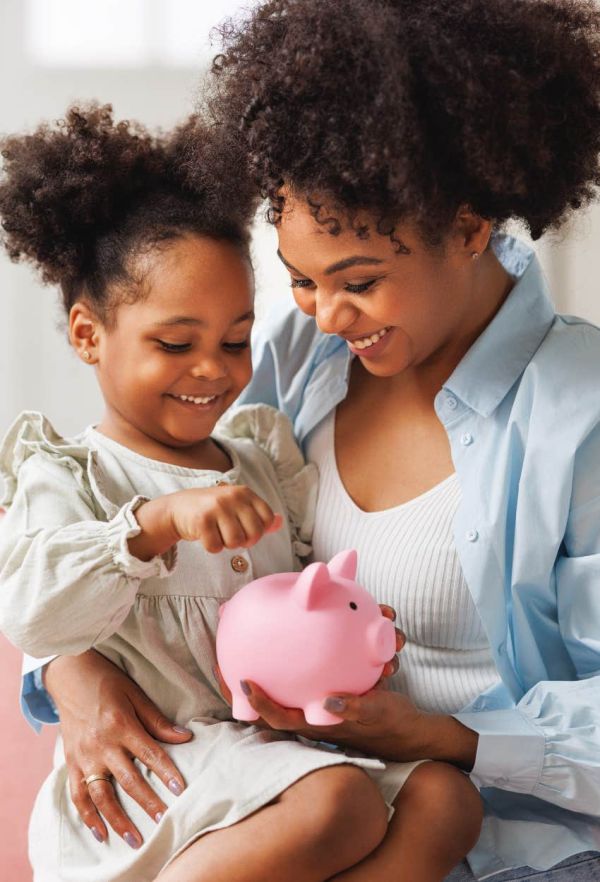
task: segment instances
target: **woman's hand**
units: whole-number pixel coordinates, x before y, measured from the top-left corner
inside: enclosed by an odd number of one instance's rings
[[[132,680],[106,658],[92,649],[80,655],[59,657],[50,662],[45,671],[44,682],[58,709],[72,799],[83,821],[97,839],[106,840],[107,831],[103,818],[131,847],[138,848],[143,838],[120,806],[111,781],[97,780],[87,786],[84,779],[93,774],[113,776],[128,794],[155,820],[167,807],[143,778],[132,759],[137,759],[155,773],[174,794],[179,795],[185,786],[182,776],[167,754],[157,742],[181,743],[189,740],[191,732],[175,725],[165,717]]]
[[[342,719],[342,723],[332,726],[309,726],[301,709],[285,708],[273,702],[257,684],[244,681],[248,701],[261,717],[255,724],[283,731],[291,731],[316,741],[325,741],[345,747],[350,747],[383,759],[406,762],[422,759],[437,759],[452,763],[468,771],[474,764],[479,736],[450,716],[426,713],[416,708],[408,696],[386,690],[386,679],[398,670],[398,660],[396,655],[384,668],[381,679],[375,688],[361,696],[342,694],[329,696],[324,703],[326,709]],[[223,695],[230,705],[232,695],[216,669]],[[405,635],[396,628],[397,653],[405,644]],[[396,619],[393,608],[381,605],[382,613],[392,620]]]

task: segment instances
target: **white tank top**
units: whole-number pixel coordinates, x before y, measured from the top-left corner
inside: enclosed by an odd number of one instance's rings
[[[331,413],[311,434],[307,447],[308,459],[318,465],[320,480],[313,544],[313,559],[326,561],[345,548],[356,548],[359,561],[358,580],[379,602],[390,605],[397,611],[397,624],[406,634],[407,642],[400,656],[400,669],[390,682],[390,688],[407,694],[420,709],[443,713],[458,712],[482,692],[500,680],[480,618],[465,581],[454,544],[453,522],[460,500],[460,487],[456,473],[416,498],[393,508],[376,512],[365,512],[356,505],[345,489],[337,468],[334,445],[335,414]]]

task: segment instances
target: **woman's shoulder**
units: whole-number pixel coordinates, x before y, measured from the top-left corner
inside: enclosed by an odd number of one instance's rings
[[[600,408],[600,397],[597,390],[600,377],[600,328],[584,318],[569,315],[557,314],[549,330],[528,366],[527,371],[535,371],[546,387],[553,388],[556,394],[569,394],[593,398]]]

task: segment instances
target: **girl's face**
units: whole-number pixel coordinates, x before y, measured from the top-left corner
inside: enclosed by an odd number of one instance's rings
[[[314,318],[322,332],[342,336],[369,374],[389,378],[411,367],[433,360],[463,337],[472,326],[477,310],[474,306],[476,288],[472,252],[485,246],[465,245],[465,235],[450,236],[443,250],[435,251],[425,245],[415,229],[408,225],[399,225],[395,234],[411,253],[398,253],[388,236],[372,232],[368,239],[360,240],[352,229],[345,229],[335,237],[314,220],[305,201],[288,197],[278,230],[280,258],[289,270],[294,297],[300,309]]]
[[[118,305],[112,328],[99,327],[93,356],[111,424],[126,438],[145,436],[169,448],[187,448],[208,437],[218,419],[239,395],[251,378],[250,333],[253,321],[253,279],[250,265],[235,245],[190,234],[169,242],[138,260],[134,272],[140,269],[145,296],[133,303]]]

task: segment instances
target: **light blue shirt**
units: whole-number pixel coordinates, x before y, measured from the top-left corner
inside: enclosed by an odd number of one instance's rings
[[[543,870],[575,853],[600,849],[600,330],[581,319],[555,315],[537,257],[527,246],[509,237],[496,237],[493,247],[505,268],[517,281],[509,297],[436,396],[435,411],[447,432],[463,498],[455,520],[455,542],[464,574],[487,634],[503,684],[482,695],[455,717],[480,734],[476,762],[471,774],[485,801],[486,816],[480,841],[468,859],[478,879],[510,867],[527,865]],[[321,334],[312,319],[287,305],[258,329],[254,352],[255,374],[243,402],[267,402],[290,416],[300,443],[347,394],[351,355],[343,339]],[[35,672],[24,677],[23,704],[27,713],[45,721],[56,721],[56,716]]]

